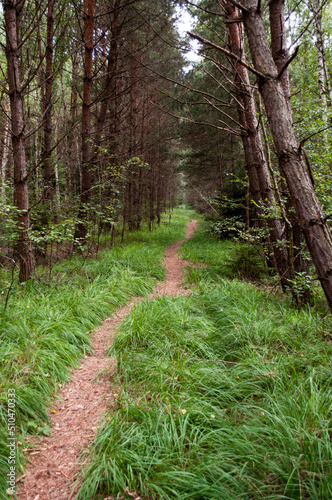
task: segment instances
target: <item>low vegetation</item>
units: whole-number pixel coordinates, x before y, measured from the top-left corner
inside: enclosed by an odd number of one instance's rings
[[[117,244],[113,250],[105,250],[92,259],[72,258],[53,267],[53,280],[49,283],[47,269],[37,269],[38,279],[19,285],[15,275],[13,284],[10,275],[3,271],[0,290],[1,336],[0,341],[1,385],[0,408],[0,468],[6,472],[8,466],[7,394],[9,389],[16,389],[16,409],[18,473],[24,462],[20,450],[24,448],[27,434],[50,434],[51,430],[48,424],[47,406],[51,405],[53,395],[68,379],[70,369],[76,367],[83,355],[90,352],[90,331],[97,326],[117,308],[126,302],[130,296],[145,295],[151,291],[156,281],[165,278],[162,263],[164,249],[173,242],[183,238],[189,212],[183,210],[173,213],[171,226],[164,222],[156,232],[140,231],[128,235],[124,245]],[[0,478],[0,498],[6,498],[6,473]]]
[[[117,396],[117,410],[107,415],[91,448],[79,500],[98,499],[112,494],[115,498],[130,498],[136,493],[144,498],[217,500],[224,499],[316,499],[327,500],[332,498],[332,464],[331,426],[332,416],[331,317],[323,318],[313,309],[297,311],[290,299],[271,293],[271,287],[260,289],[251,283],[230,278],[232,260],[239,250],[239,244],[212,240],[203,231],[184,245],[183,254],[186,259],[211,265],[191,269],[187,278],[195,290],[191,296],[168,298],[164,297],[139,303],[123,323],[112,350],[118,357],[117,381],[121,384],[121,391]]]

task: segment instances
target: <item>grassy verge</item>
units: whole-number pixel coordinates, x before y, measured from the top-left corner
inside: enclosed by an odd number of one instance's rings
[[[23,459],[20,449],[24,446],[27,433],[50,434],[51,430],[48,425],[47,408],[52,403],[52,397],[68,378],[70,368],[77,366],[81,357],[90,351],[90,330],[97,326],[118,307],[125,303],[130,296],[145,295],[151,291],[155,282],[165,277],[162,263],[164,249],[173,242],[183,238],[190,211],[175,211],[170,225],[164,224],[154,232],[142,231],[129,235],[125,244],[102,252],[94,259],[83,261],[79,257],[68,260],[53,268],[53,281],[48,285],[46,280],[32,281],[22,286],[15,283],[9,296],[8,306],[5,310],[6,295],[10,285],[10,276],[2,275],[0,311],[1,315],[0,362],[1,366],[0,379],[1,388],[0,401],[0,466],[2,473],[0,479],[0,498],[8,498],[6,492],[6,475],[8,471],[9,437],[7,422],[8,412],[8,391],[15,390],[16,439],[22,444],[16,446],[16,468],[18,476],[22,470]]]
[[[233,250],[229,243],[211,242],[211,250],[208,236],[202,233],[184,245],[184,255],[188,259],[210,263],[212,268],[195,269],[190,275],[191,282],[196,284],[195,293],[190,297],[160,298],[138,304],[122,325],[113,348],[118,357],[118,377],[123,389],[118,397],[118,411],[105,421],[92,447],[90,462],[79,496],[79,500],[102,499],[108,494],[118,498],[134,491],[143,498],[219,500],[244,499],[314,499],[329,500],[332,496],[332,410],[331,319],[323,320],[312,310],[298,312],[286,301],[279,297],[270,296],[248,283],[223,278],[224,264]]]

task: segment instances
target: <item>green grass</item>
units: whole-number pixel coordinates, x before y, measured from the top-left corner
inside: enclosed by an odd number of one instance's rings
[[[215,279],[217,275],[221,278],[243,278],[250,279],[254,281],[265,281],[267,274],[265,259],[262,248],[246,243],[236,243],[231,240],[219,240],[210,233],[209,224],[205,222],[201,225],[197,234],[182,246],[182,256],[183,258],[196,263],[202,263],[210,265],[205,270],[203,274],[205,280],[210,278]],[[194,283],[200,279],[196,276],[202,277],[201,271],[195,267],[188,270],[188,281],[193,276],[192,282]]]
[[[139,303],[123,323],[113,348],[118,357],[117,381],[122,387],[117,403],[118,409],[105,420],[90,450],[89,465],[84,472],[84,481],[79,494],[79,500],[102,499],[109,495],[120,498],[127,488],[146,498],[171,499],[228,500],[298,499],[327,500],[332,499],[332,410],[331,319],[322,320],[314,310],[297,311],[283,298],[267,294],[249,283],[225,279],[224,260],[232,257],[234,243],[211,241],[209,236],[202,232],[184,245],[183,253],[186,259],[211,264],[211,268],[196,268],[190,274],[190,281],[197,288],[191,297],[160,298]]]
[[[77,367],[81,358],[90,351],[90,331],[132,296],[149,294],[156,282],[164,277],[162,262],[164,249],[173,242],[183,238],[188,218],[193,213],[178,209],[173,215],[171,225],[163,224],[155,232],[141,231],[128,235],[124,244],[102,252],[96,257],[83,262],[82,258],[76,257],[63,262],[53,268],[53,281],[47,285],[47,270],[38,269],[39,279],[20,286],[16,281],[8,300],[8,307],[4,311],[5,299],[11,278],[3,272],[0,289],[0,324],[2,337],[0,341],[1,386],[0,403],[0,466],[2,472],[0,480],[0,498],[8,498],[5,492],[8,463],[7,399],[8,389],[16,389],[16,415],[17,437],[24,448],[27,433],[49,434],[47,407],[52,404],[52,395],[68,380],[70,368]],[[23,459],[18,446],[17,452],[17,475],[23,471]]]

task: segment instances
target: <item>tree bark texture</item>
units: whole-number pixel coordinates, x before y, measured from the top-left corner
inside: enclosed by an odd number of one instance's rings
[[[323,212],[317,197],[296,136],[288,109],[281,82],[278,78],[278,70],[273,59],[266,33],[262,16],[257,10],[257,0],[244,0],[242,3],[245,9],[243,13],[244,23],[248,39],[251,55],[255,69],[264,75],[264,79],[260,77],[259,86],[263,99],[280,166],[286,178],[287,183],[299,221],[304,232],[307,244],[317,270],[318,276],[324,290],[330,308],[332,311],[332,237]]]
[[[239,109],[239,120],[241,124],[246,130],[242,137],[251,192],[258,207],[258,215],[262,217],[262,210],[264,206],[268,212],[276,209],[277,203],[274,195],[268,167],[265,158],[263,146],[258,124],[256,109],[252,86],[249,79],[248,70],[240,62],[235,62],[235,68],[237,75],[237,83],[239,90],[238,97],[243,109]],[[269,253],[273,252],[277,270],[280,276],[282,287],[285,288],[289,283],[289,269],[287,251],[285,247],[281,247],[278,243],[284,239],[281,221],[268,213],[266,221],[261,218],[261,226],[270,228],[270,233],[271,247]],[[230,1],[226,1],[226,8],[227,16],[231,22],[227,23],[230,37],[231,51],[241,60],[245,60],[244,45],[244,39],[240,24],[233,21],[239,17],[239,11]]]
[[[90,195],[93,182],[93,178],[91,168],[91,147],[90,142],[91,138],[90,129],[90,121],[91,93],[93,74],[93,57],[94,35],[95,0],[84,0],[84,44],[85,48],[84,61],[84,76],[82,102],[82,180],[79,215],[80,221],[77,227],[75,237],[84,240],[87,234],[87,227],[85,222],[86,216],[86,212],[90,199]]]
[[[79,163],[78,142],[77,133],[76,128],[73,128],[68,136],[68,152],[66,164],[66,198],[70,199],[73,194],[74,198],[77,194],[77,172]],[[77,50],[72,60],[72,70],[73,74],[72,79],[72,89],[71,96],[70,117],[71,115],[70,123],[71,127],[74,127],[77,119],[77,106],[78,94],[77,90],[78,68],[78,50]]]
[[[10,137],[11,133],[10,130],[10,121],[9,117],[8,112],[9,105],[8,98],[6,98],[5,103],[5,122],[3,136],[3,145],[2,154],[0,162],[0,199],[2,204],[5,204],[6,198],[5,182],[6,180],[6,169],[9,155],[10,141]]]
[[[29,204],[28,183],[24,137],[23,95],[22,97],[19,64],[18,35],[19,30],[18,7],[18,2],[15,0],[6,0],[3,2],[4,8],[6,35],[6,54],[8,70],[8,77],[10,101],[12,128],[12,141],[14,165],[14,176],[15,198],[19,212],[18,219],[18,249],[20,268],[19,278],[21,282],[25,282],[31,278],[34,272],[34,263],[32,246],[29,236],[30,221]]]
[[[53,200],[52,169],[52,160],[51,156],[52,144],[52,102],[53,94],[52,96],[53,78],[53,48],[54,14],[54,0],[48,0],[47,23],[46,60],[45,83],[45,94],[44,141],[43,161],[44,165],[44,200]]]
[[[285,18],[285,4],[284,0],[272,0],[269,6],[269,11],[271,31],[271,42],[272,56],[279,71],[284,67],[288,59],[288,53],[286,35],[286,29],[284,20]],[[291,104],[291,97],[289,74],[288,67],[283,72],[280,78],[284,93],[288,110],[291,116],[292,115]]]
[[[272,56],[279,73],[281,72],[288,60],[288,55],[285,20],[285,0],[273,0],[269,6],[271,37],[271,42]],[[298,250],[303,244],[303,233],[293,209],[293,203],[287,191],[285,194],[287,200],[286,205],[287,214],[284,218],[287,228],[287,232],[290,236],[288,243],[289,260],[291,279],[295,279],[295,272],[304,272],[309,274],[308,263],[302,257]],[[289,72],[287,67],[282,73],[280,78],[289,114],[293,123],[293,118],[291,106],[291,98]],[[299,296],[295,290],[292,295],[296,296],[296,300],[299,301]],[[290,261],[293,257],[294,261]]]
[[[107,69],[105,83],[105,87],[103,93],[99,112],[97,120],[97,130],[95,138],[96,147],[100,146],[108,109],[110,102],[115,96],[115,76],[117,64],[117,56],[118,38],[120,33],[119,18],[121,0],[115,0],[113,9],[111,13],[111,38],[107,61]],[[98,150],[96,154],[98,156]]]
[[[314,0],[314,9],[316,12],[319,11],[315,18],[316,38],[316,43],[318,54],[318,79],[319,89],[323,112],[323,119],[327,127],[328,123],[328,115],[327,113],[328,109],[327,96],[328,96],[330,107],[332,104],[332,93],[328,71],[326,62],[326,58],[324,42],[322,20],[322,9],[320,9],[320,0]],[[325,139],[327,139],[327,135],[325,132]]]

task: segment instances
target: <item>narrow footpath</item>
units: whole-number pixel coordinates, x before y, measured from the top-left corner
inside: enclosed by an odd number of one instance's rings
[[[170,246],[165,252],[165,260],[166,280],[157,284],[154,291],[147,298],[135,297],[125,306],[119,309],[94,332],[92,340],[93,350],[92,355],[84,357],[79,368],[72,373],[71,380],[58,395],[50,412],[50,417],[52,428],[52,436],[42,438],[37,447],[26,452],[30,462],[26,469],[25,475],[21,478],[17,496],[18,500],[65,500],[74,499],[80,486],[74,487],[76,474],[79,468],[78,461],[82,453],[93,439],[107,407],[115,406],[119,388],[112,379],[116,369],[116,359],[108,357],[107,353],[112,343],[120,324],[138,302],[163,295],[172,296],[188,294],[190,290],[184,288],[182,284],[184,267],[191,264],[178,258],[177,253],[183,241],[179,241]],[[198,225],[196,220],[191,220],[188,224],[185,238],[190,239]]]

